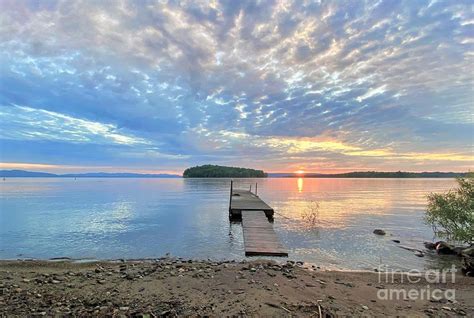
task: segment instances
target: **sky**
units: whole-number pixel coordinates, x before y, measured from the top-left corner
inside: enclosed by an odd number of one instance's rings
[[[471,1],[233,1],[54,1],[0,0],[0,169],[19,169],[56,172],[113,171],[181,173],[186,167],[208,163],[256,168],[271,172],[292,172],[298,170],[329,173],[351,171],[466,171],[473,168],[474,122],[474,9]]]

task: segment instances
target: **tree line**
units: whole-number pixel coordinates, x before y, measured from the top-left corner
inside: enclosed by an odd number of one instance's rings
[[[268,176],[264,171],[246,168],[234,167],[221,166],[215,165],[203,165],[201,166],[197,166],[186,169],[183,173],[183,178],[263,178]]]

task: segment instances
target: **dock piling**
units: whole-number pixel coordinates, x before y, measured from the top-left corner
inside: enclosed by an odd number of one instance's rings
[[[231,180],[230,183],[230,191],[229,206],[229,215],[231,212],[232,203],[233,187],[233,180]]]

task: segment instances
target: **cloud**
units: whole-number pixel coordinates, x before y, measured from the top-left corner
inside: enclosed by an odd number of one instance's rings
[[[463,170],[472,166],[468,159],[472,152],[474,77],[470,71],[474,62],[473,15],[469,1],[445,2],[382,1],[350,2],[231,1],[153,2],[119,1],[113,4],[85,1],[62,1],[34,2],[2,1],[0,17],[0,98],[2,122],[12,122],[2,133],[4,150],[21,140],[44,145],[44,141],[86,145],[103,144],[108,146],[98,151],[96,160],[112,160],[116,163],[152,164],[179,167],[208,160],[237,163],[243,157],[256,159],[264,157],[270,170],[309,162],[310,155],[318,165],[312,169],[375,167],[391,169],[417,169],[427,160],[431,169]],[[73,155],[62,157],[63,164],[75,164]],[[47,159],[38,151],[29,156],[34,160]],[[5,154],[10,160],[19,161],[18,152]],[[119,152],[112,150],[116,146],[130,147]],[[246,138],[236,138],[234,134],[243,134]],[[64,145],[64,151],[75,151]]]
[[[0,107],[0,115],[3,121],[3,128],[1,132],[0,138],[5,139],[36,140],[51,140],[66,141],[74,143],[96,143],[100,144],[105,143],[133,146],[151,144],[147,140],[130,135],[119,133],[117,127],[111,124],[107,124],[76,118],[55,112],[23,106]]]

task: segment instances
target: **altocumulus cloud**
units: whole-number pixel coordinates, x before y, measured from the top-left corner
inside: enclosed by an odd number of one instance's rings
[[[1,161],[77,165],[89,165],[172,170],[206,162],[238,164],[244,159],[268,170],[289,170],[301,167],[310,170],[364,169],[461,170],[472,169],[474,56],[474,15],[470,1],[353,1],[349,2],[271,1],[102,1],[4,1],[0,2],[1,90]],[[53,149],[61,155],[51,156]]]

